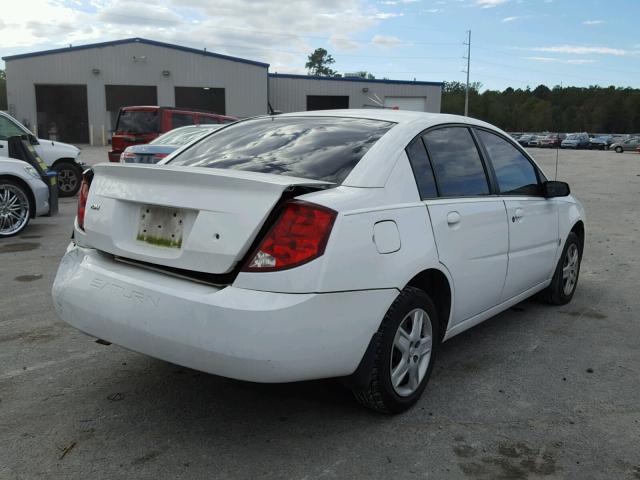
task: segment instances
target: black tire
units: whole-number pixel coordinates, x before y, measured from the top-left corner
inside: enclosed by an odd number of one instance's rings
[[[547,303],[554,305],[564,305],[570,302],[576,290],[578,281],[582,257],[583,247],[577,235],[572,231],[567,238],[562,254],[559,260],[550,285],[546,289],[541,292],[541,298]],[[566,265],[568,258],[568,253],[573,245],[577,250],[577,268],[575,272],[575,279],[572,287],[568,293],[565,290],[565,280],[563,277],[563,269]]]
[[[618,146],[615,148],[615,152],[618,153],[623,153],[623,148],[619,146]]]
[[[367,381],[364,385],[352,385],[351,389],[356,399],[364,406],[380,413],[393,414],[400,413],[412,407],[419,399],[427,385],[434,363],[440,341],[440,327],[435,306],[429,296],[422,290],[407,286],[398,296],[387,312],[378,331],[374,337],[368,354],[373,356],[365,364],[370,365],[369,371],[365,373]],[[408,314],[416,310],[423,310],[427,315],[426,321],[431,323],[431,348],[426,371],[413,392],[404,396],[399,395],[392,384],[391,375],[393,356],[399,353],[394,346],[395,337],[401,324],[408,318]],[[409,372],[405,380],[409,381]],[[409,361],[416,358],[409,356]]]
[[[61,197],[71,197],[77,194],[80,187],[82,179],[82,169],[76,164],[70,161],[59,161],[52,167],[58,173],[58,195]]]

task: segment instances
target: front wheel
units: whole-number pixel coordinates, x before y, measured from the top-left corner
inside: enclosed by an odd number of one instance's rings
[[[618,153],[623,153],[623,148],[619,146],[615,148],[615,152]]]
[[[80,187],[82,179],[82,169],[77,165],[67,161],[58,162],[53,168],[57,173],[58,192],[61,197],[70,197],[75,195],[78,191]]]
[[[373,357],[368,375],[368,385],[351,387],[355,397],[360,403],[369,408],[382,413],[399,413],[408,409],[417,402],[426,386],[432,370],[439,343],[439,324],[436,309],[430,297],[424,291],[408,286],[402,291],[388,310],[374,339],[374,347],[371,352]]]
[[[28,224],[30,216],[30,207],[28,193],[22,185],[9,179],[0,179],[0,238],[9,237],[19,234]]]
[[[551,283],[542,293],[542,298],[548,303],[555,305],[563,305],[569,303],[574,295],[578,280],[580,269],[582,253],[582,246],[578,237],[574,232],[570,232],[566,242]]]

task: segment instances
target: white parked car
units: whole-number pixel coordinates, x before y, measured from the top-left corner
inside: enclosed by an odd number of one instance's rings
[[[36,169],[24,161],[5,158],[0,158],[0,238],[10,237],[19,234],[27,225],[31,218],[48,214],[50,209],[49,198],[49,189],[40,176]]]
[[[168,361],[218,375],[255,382],[284,382],[346,376],[357,398],[367,406],[382,412],[399,412],[414,404],[426,386],[440,343],[540,291],[551,304],[569,303],[576,288],[584,242],[584,210],[563,182],[549,181],[528,154],[505,133],[486,123],[458,116],[387,110],[334,110],[261,117],[237,122],[173,154],[158,165],[98,165],[81,190],[75,237],[61,262],[52,291],[58,316],[82,331],[105,340]]]
[[[72,145],[56,141],[36,138],[27,128],[7,113],[0,112],[0,157],[8,157],[8,138],[14,136],[26,136],[29,140],[38,154],[48,167],[56,171],[58,175],[57,179],[60,197],[74,196],[79,189],[82,178],[83,165],[79,161],[80,149]]]

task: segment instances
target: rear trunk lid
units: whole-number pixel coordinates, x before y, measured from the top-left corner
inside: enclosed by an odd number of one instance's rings
[[[98,165],[94,167],[95,174],[88,197],[84,224],[87,244],[97,249],[117,256],[158,265],[205,273],[221,274],[230,272],[244,256],[271,212],[286,191],[298,186],[324,188],[332,184],[325,182],[271,174],[197,167],[121,165]]]

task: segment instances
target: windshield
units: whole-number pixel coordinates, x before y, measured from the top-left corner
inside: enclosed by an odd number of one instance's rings
[[[579,137],[575,134],[569,134],[568,136],[567,134],[566,140],[577,140],[578,138]]]
[[[180,128],[172,130],[158,137],[149,143],[151,144],[164,145],[184,145],[201,137],[221,127],[221,125],[215,125],[217,126],[205,127],[192,126]]]
[[[368,119],[333,117],[264,117],[233,124],[195,144],[173,159],[170,164],[240,170],[285,175],[341,183],[365,154],[395,123]]]
[[[160,116],[158,110],[122,110],[119,115],[116,127],[116,132],[120,132],[136,134],[151,133],[156,133],[160,131]]]

